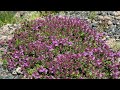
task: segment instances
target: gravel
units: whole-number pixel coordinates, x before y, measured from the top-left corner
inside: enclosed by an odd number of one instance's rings
[[[107,25],[105,30],[104,30],[108,35],[109,36],[112,38],[119,38],[120,36],[120,11],[94,11],[95,15],[94,16],[94,20],[93,18],[89,18],[91,14],[90,15],[91,11],[64,11],[63,17],[65,15],[66,16],[73,17],[77,17],[83,19],[87,19],[91,25],[91,27],[92,27],[97,30],[99,29],[97,29],[100,23],[101,24],[103,21],[104,19],[107,23]],[[58,14],[61,15],[61,14],[62,13]]]
[[[4,25],[4,26],[0,28],[0,42],[4,41],[2,42],[4,42],[9,40],[13,38],[14,35],[13,34],[15,30],[20,28],[20,24],[12,24],[14,25],[10,24],[6,24],[8,25]],[[7,45],[1,45],[0,43],[0,53],[1,51],[0,56],[0,79],[14,79],[15,77],[14,75],[12,73],[5,69],[3,69],[3,64],[1,60],[2,58],[2,54],[6,49],[7,51]],[[18,78],[20,77],[16,77],[16,79],[17,78]],[[3,31],[4,31],[4,32],[3,33]]]

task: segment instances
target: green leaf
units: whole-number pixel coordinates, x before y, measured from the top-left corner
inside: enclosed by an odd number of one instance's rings
[[[7,60],[5,58],[3,61],[3,65],[7,65]]]
[[[35,68],[31,69],[28,69],[27,71],[30,75],[34,74],[32,73],[35,72]]]

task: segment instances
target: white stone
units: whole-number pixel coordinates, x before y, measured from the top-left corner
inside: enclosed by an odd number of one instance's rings
[[[103,20],[105,18],[102,16],[98,16],[98,19]]]
[[[113,13],[114,16],[118,16],[118,14],[115,10]]]
[[[118,22],[117,23],[118,26],[120,23]]]
[[[120,58],[118,58],[118,62],[120,62]]]
[[[108,29],[109,27],[110,26],[105,27]]]
[[[0,39],[2,41],[6,40],[7,38],[7,36],[2,36]]]
[[[14,34],[12,33],[16,30],[14,29],[12,30],[10,30],[9,34]]]
[[[100,19],[99,23],[102,24],[102,21]]]
[[[113,47],[115,45],[115,41],[117,41],[113,38],[112,38],[108,40],[107,39],[106,43],[108,46]]]
[[[17,73],[15,70],[11,73],[14,75],[18,74]]]
[[[94,20],[92,20],[93,23],[98,23]]]
[[[109,20],[112,19],[108,16],[104,16],[104,20]]]
[[[117,15],[120,16],[120,11],[117,11]]]
[[[112,23],[109,19],[108,24],[108,25],[112,25]]]
[[[16,72],[22,74],[21,69],[21,67],[18,67],[16,70]]]
[[[116,19],[120,20],[120,16],[118,16],[114,18],[116,18]]]
[[[6,38],[9,40],[11,40],[13,37],[13,35],[10,35]]]

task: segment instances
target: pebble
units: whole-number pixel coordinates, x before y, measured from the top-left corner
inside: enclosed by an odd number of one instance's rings
[[[118,14],[115,10],[113,13],[114,16],[117,16]]]
[[[13,75],[17,75],[17,73],[14,69],[12,72]]]
[[[112,21],[109,20],[108,23],[108,25],[112,25]]]
[[[120,63],[120,58],[118,58],[118,62]]]
[[[120,20],[120,16],[118,16],[116,17],[114,18]]]
[[[109,20],[112,19],[108,16],[104,16],[103,19],[105,20]]]
[[[15,35],[9,35],[7,38],[7,40],[11,40],[14,36]]]
[[[18,74],[22,74],[21,67],[18,67],[16,70],[16,71]]]
[[[120,11],[117,11],[117,12],[120,17]]]
[[[7,36],[2,36],[0,39],[0,41],[3,41],[7,39]]]
[[[98,19],[103,20],[104,20],[104,17],[102,16],[98,16]]]

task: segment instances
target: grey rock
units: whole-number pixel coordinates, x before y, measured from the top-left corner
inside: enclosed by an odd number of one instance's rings
[[[15,79],[20,79],[18,75],[13,78]]]
[[[0,79],[3,79],[5,77],[1,76],[0,75]]]
[[[14,76],[12,75],[8,75],[10,76],[7,76],[3,79],[14,79]]]

